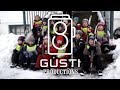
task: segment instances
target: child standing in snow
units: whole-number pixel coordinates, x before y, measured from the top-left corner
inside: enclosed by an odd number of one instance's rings
[[[20,60],[21,66],[22,64],[25,71],[27,68],[31,68],[29,69],[34,70],[34,68],[36,61],[37,53],[38,55],[37,49],[37,45],[35,43],[35,39],[31,37],[29,41],[28,45],[25,46],[23,50],[23,54],[21,55]]]
[[[115,45],[113,45],[113,46],[109,44],[109,38],[107,34],[106,34],[104,30],[105,30],[105,24],[101,22],[99,24],[98,22],[97,32],[97,36],[96,34],[98,42],[100,42],[101,46],[102,53],[106,53],[110,51],[110,50],[114,50],[115,49]]]
[[[83,32],[81,30],[77,30],[76,33],[75,38],[73,40],[73,58],[80,59],[81,60],[81,64],[82,66],[83,56],[83,52],[85,45],[85,43],[83,39],[82,40],[82,36]]]
[[[42,33],[43,31],[42,35],[45,36],[47,35],[47,30],[48,28],[47,23],[47,19],[45,17],[42,22],[43,22],[42,29]]]
[[[50,23],[50,36],[52,40],[53,36],[55,36],[55,33],[53,29],[55,22],[56,21],[51,20]],[[57,32],[57,29],[56,30]]]
[[[104,30],[105,26],[105,24],[101,22],[99,24],[98,22],[97,31],[97,39],[101,44],[108,41],[108,37]]]
[[[40,16],[36,15],[34,20],[32,32],[33,32],[33,35],[35,39],[35,42],[37,45],[38,41],[38,33],[40,33],[40,36],[42,36],[42,32],[41,28],[42,24],[42,20],[41,20]],[[43,37],[41,37],[41,38],[42,38]]]
[[[47,28],[48,30],[47,22],[47,18],[45,18],[42,20],[41,31],[38,31],[36,41],[37,43],[35,44],[38,44],[39,47],[40,43],[41,45],[43,41],[43,37],[47,35]]]
[[[89,22],[88,19],[84,18],[86,19],[83,19],[81,29],[84,34],[83,35],[83,39],[86,41],[89,34],[89,33],[93,33],[93,30],[91,26],[89,26]]]
[[[12,59],[11,57],[12,62],[12,66],[9,67],[13,68],[17,66],[19,66],[19,59],[20,55],[22,52],[22,50],[25,44],[24,45],[24,41],[25,37],[24,36],[20,36],[18,39],[18,44],[17,44],[15,49],[13,50]]]
[[[104,30],[105,26],[105,24],[101,22],[99,24],[98,22],[97,31],[97,36],[96,34],[98,42],[100,42],[101,46],[101,49],[103,53],[109,52],[110,51],[109,44],[109,38],[105,32]]]

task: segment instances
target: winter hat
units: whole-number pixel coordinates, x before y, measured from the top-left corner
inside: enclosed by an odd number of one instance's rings
[[[48,36],[45,36],[43,39],[46,40],[44,39],[48,39]]]
[[[89,36],[88,40],[95,40],[95,38],[92,34],[91,36]]]
[[[62,36],[57,36],[56,41],[61,40],[62,42],[63,44],[64,42],[64,37]]]
[[[32,37],[29,39],[29,43],[30,41],[34,43],[35,43],[35,41],[34,37]]]
[[[83,22],[85,21],[88,22],[90,21],[86,18],[81,21]]]
[[[42,18],[44,19],[41,21],[46,22],[49,20],[47,18]]]
[[[79,18],[78,17],[74,17],[73,20],[79,22]]]
[[[99,21],[98,26],[103,26],[104,28],[105,24],[104,22],[100,22]]]
[[[21,36],[17,39],[19,40],[23,42],[24,42],[25,38],[24,36]]]
[[[82,35],[84,33],[80,30],[78,30],[77,29],[76,34]]]

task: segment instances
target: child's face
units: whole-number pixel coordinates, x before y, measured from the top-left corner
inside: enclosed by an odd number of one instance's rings
[[[35,20],[40,20],[40,17],[39,16],[35,16]]]
[[[29,45],[33,45],[34,43],[31,41],[29,41]]]
[[[44,20],[43,23],[43,25],[46,25],[47,24]]]
[[[60,45],[63,43],[61,42],[63,41],[59,40],[58,39],[57,44],[61,44]]]
[[[51,24],[55,25],[54,24],[54,21],[52,19]]]
[[[98,25],[98,30],[100,31],[104,30],[104,28],[101,24],[99,27]]]
[[[81,36],[78,34],[75,35],[76,39],[80,39]]]
[[[92,47],[94,45],[94,41],[90,39],[89,42],[89,43]]]
[[[67,24],[68,24],[68,20],[65,20],[64,23]]]
[[[48,43],[48,39],[44,39],[44,43],[47,44]]]
[[[37,32],[37,35],[40,36],[40,32]]]
[[[63,30],[62,29],[61,25],[60,27],[59,25],[59,31]]]
[[[88,25],[88,22],[87,21],[83,21],[82,25],[85,27],[89,26]]]
[[[76,20],[73,21],[77,24],[79,22]]]
[[[23,42],[20,40],[18,40],[18,44],[22,44]]]

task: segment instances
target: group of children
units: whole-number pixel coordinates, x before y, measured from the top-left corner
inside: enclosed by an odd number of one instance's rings
[[[80,75],[83,75],[90,72],[91,54],[92,50],[94,52],[93,59],[93,65],[95,66],[98,73],[98,75],[102,75],[102,69],[103,71],[102,64],[100,58],[101,54],[109,52],[109,51],[115,49],[110,45],[109,44],[109,38],[105,32],[105,24],[100,22],[99,24],[98,22],[96,33],[94,29],[89,25],[88,21],[89,23],[88,19],[83,19],[82,23],[83,24],[79,23],[79,19],[80,18],[76,17],[74,18],[73,19],[73,25],[76,29],[76,34],[74,39],[73,40],[73,56],[72,58],[80,59],[81,61]],[[55,59],[57,58],[58,60],[67,58],[71,58],[71,56],[67,55],[49,55],[48,52],[48,36],[47,38],[48,33],[47,32],[48,28],[47,24],[47,20],[46,18],[42,19],[37,15],[35,18],[32,31],[33,33],[33,37],[30,38],[28,43],[25,43],[25,38],[24,36],[20,36],[18,39],[18,43],[13,51],[12,58],[12,64],[11,68],[17,67],[18,68],[24,68],[25,70],[29,68],[32,70],[37,70],[42,69],[40,66],[40,60],[42,59],[46,59],[48,60],[52,58]],[[56,43],[54,44],[58,47],[63,47],[65,43],[66,42],[64,37],[59,35],[57,35],[55,41]],[[69,42],[67,48],[63,50],[58,50],[53,47],[52,42],[51,44],[49,48],[50,48],[50,52],[54,53],[69,52],[70,49],[69,46],[71,42]],[[67,32],[65,33],[69,39],[71,36],[71,29],[70,24],[72,23],[68,21],[64,21],[67,26]],[[50,36],[53,37],[55,36],[55,32],[53,30],[53,26],[54,28],[55,21],[52,20],[50,23]],[[63,32],[64,28],[64,26],[63,25],[59,25],[56,27],[56,31],[61,32]],[[55,63],[56,63],[56,61],[52,62]]]

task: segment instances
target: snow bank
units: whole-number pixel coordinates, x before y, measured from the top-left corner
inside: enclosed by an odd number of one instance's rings
[[[106,79],[120,79],[120,39],[116,40],[114,40],[114,44],[117,45],[115,50],[110,53],[113,53],[113,56],[114,62],[108,65],[108,67],[104,70],[103,74],[105,75],[101,78]]]
[[[32,78],[36,79],[39,78],[37,79],[42,78],[48,78],[49,76],[48,74],[47,76],[42,74],[44,74],[42,71],[41,73],[39,72],[35,72],[28,70],[24,71],[26,70],[18,69],[15,68],[13,69],[10,68],[11,62],[11,57],[13,50],[14,49],[17,42],[17,40],[18,36],[11,33],[11,34],[0,35],[0,79],[13,79],[17,78],[18,79],[22,79],[27,78],[25,79],[29,78],[27,79],[34,79]]]
[[[69,75],[63,76],[64,75],[59,76],[51,75],[52,74],[47,74],[42,71],[35,71],[19,69],[14,68],[10,68],[11,62],[11,57],[13,50],[14,49],[17,42],[17,40],[18,36],[13,34],[8,34],[4,35],[0,35],[0,79],[117,79],[119,78],[120,80],[120,63],[119,65],[120,61],[120,39],[116,40],[113,40],[114,44],[118,45],[117,46],[115,50],[110,53],[114,53],[113,58],[115,59],[114,62],[109,65],[108,66],[103,72],[103,77],[99,77],[92,75],[93,76],[87,75],[83,77],[78,74],[74,75],[71,75],[67,76]]]

